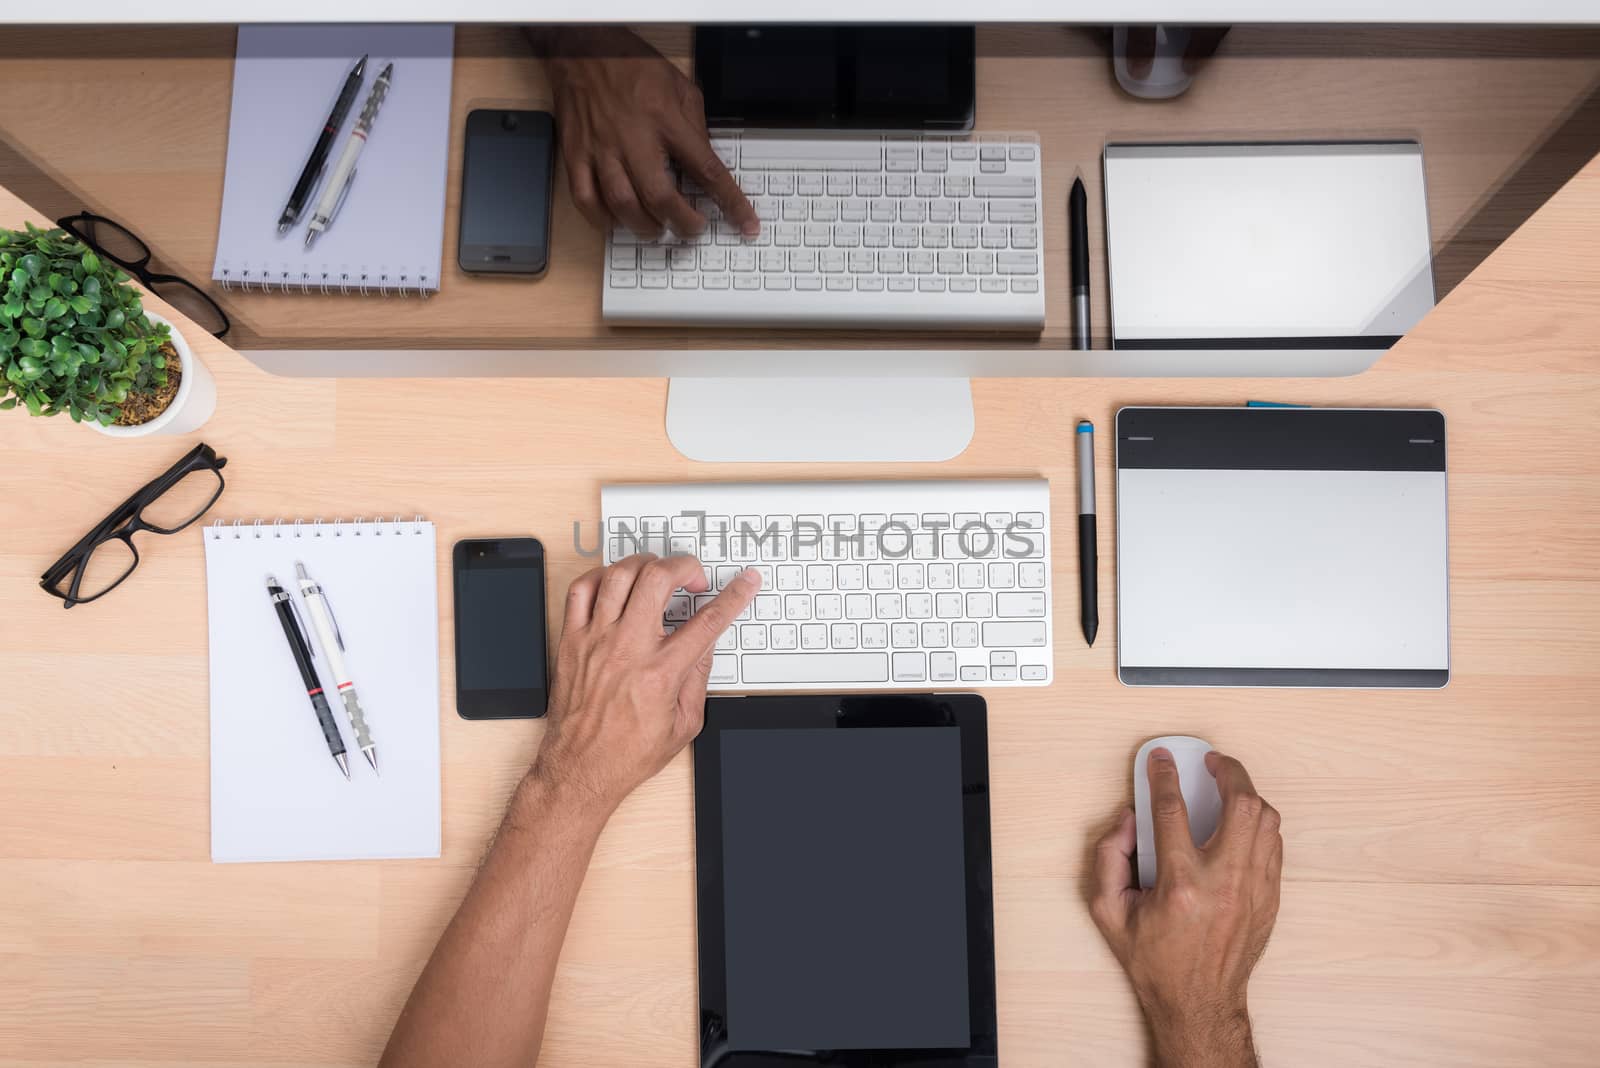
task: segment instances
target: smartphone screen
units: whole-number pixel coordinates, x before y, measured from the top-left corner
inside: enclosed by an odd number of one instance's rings
[[[547,685],[544,564],[542,545],[531,537],[458,541],[454,551],[457,703],[458,713],[466,719],[536,717],[545,714]]]
[[[548,260],[551,186],[553,170],[554,130],[552,117],[546,112],[479,109],[469,113],[465,142],[458,261],[465,271],[538,274],[545,270]]]

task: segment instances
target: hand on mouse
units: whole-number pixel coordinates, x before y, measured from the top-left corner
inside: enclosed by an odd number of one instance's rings
[[[1167,750],[1158,748],[1149,753],[1148,770],[1158,866],[1156,886],[1140,891],[1131,863],[1136,841],[1135,813],[1129,808],[1097,846],[1091,915],[1130,979],[1152,1030],[1156,1063],[1164,1068],[1254,1068],[1256,1061],[1247,1007],[1246,989],[1251,972],[1267,943],[1278,912],[1282,855],[1279,814],[1257,794],[1241,762],[1216,752],[1206,754],[1206,765],[1217,781],[1223,811],[1216,833],[1200,848],[1193,844],[1176,766]]]
[[[562,154],[574,200],[582,214],[598,227],[609,227],[614,220],[639,237],[653,240],[665,229],[684,237],[700,234],[709,223],[679,191],[668,165],[673,160],[713,198],[725,217],[748,237],[760,232],[757,212],[712,148],[700,89],[657,51],[626,29],[615,27],[549,29],[534,39],[545,49]]]
[[[760,586],[759,574],[747,569],[672,634],[664,634],[662,616],[669,599],[679,587],[697,593],[707,588],[701,563],[689,555],[660,558],[646,552],[584,574],[569,587],[563,629],[556,655],[547,731],[529,776],[567,793],[603,819],[637,786],[650,779],[699,732],[703,722],[708,674],[716,640],[752,600]]]

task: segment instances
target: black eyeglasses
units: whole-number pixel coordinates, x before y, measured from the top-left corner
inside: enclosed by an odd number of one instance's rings
[[[231,324],[223,310],[203,291],[188,281],[175,275],[152,272],[149,267],[153,254],[143,240],[116,221],[88,212],[57,219],[58,225],[137,278],[146,288],[219,339],[229,332]]]
[[[225,485],[219,470],[228,462],[207,445],[199,444],[164,473],[122,503],[46,571],[39,582],[43,590],[63,600],[66,608],[98,599],[124,581],[137,566],[140,557],[131,539],[141,530],[161,535],[176,534],[202,517],[220,495]]]

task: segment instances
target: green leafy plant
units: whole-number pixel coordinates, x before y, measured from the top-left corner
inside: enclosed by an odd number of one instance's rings
[[[0,411],[22,405],[33,415],[55,416],[66,410],[74,421],[88,420],[109,426],[129,396],[167,385],[167,357],[159,350],[171,339],[168,325],[151,323],[141,306],[140,293],[122,270],[105,263],[79,239],[61,229],[43,230],[29,223],[25,231],[0,230],[0,353],[4,366],[4,380],[0,382]]]

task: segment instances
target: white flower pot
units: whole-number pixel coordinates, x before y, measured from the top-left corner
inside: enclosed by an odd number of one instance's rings
[[[101,433],[113,437],[137,437],[159,434],[182,435],[200,428],[214,412],[216,403],[216,388],[214,379],[205,367],[195,356],[176,326],[157,313],[146,311],[147,316],[152,323],[164,323],[171,327],[171,342],[179,357],[182,373],[177,394],[170,405],[152,420],[135,426],[102,426],[97,423],[88,423]]]

